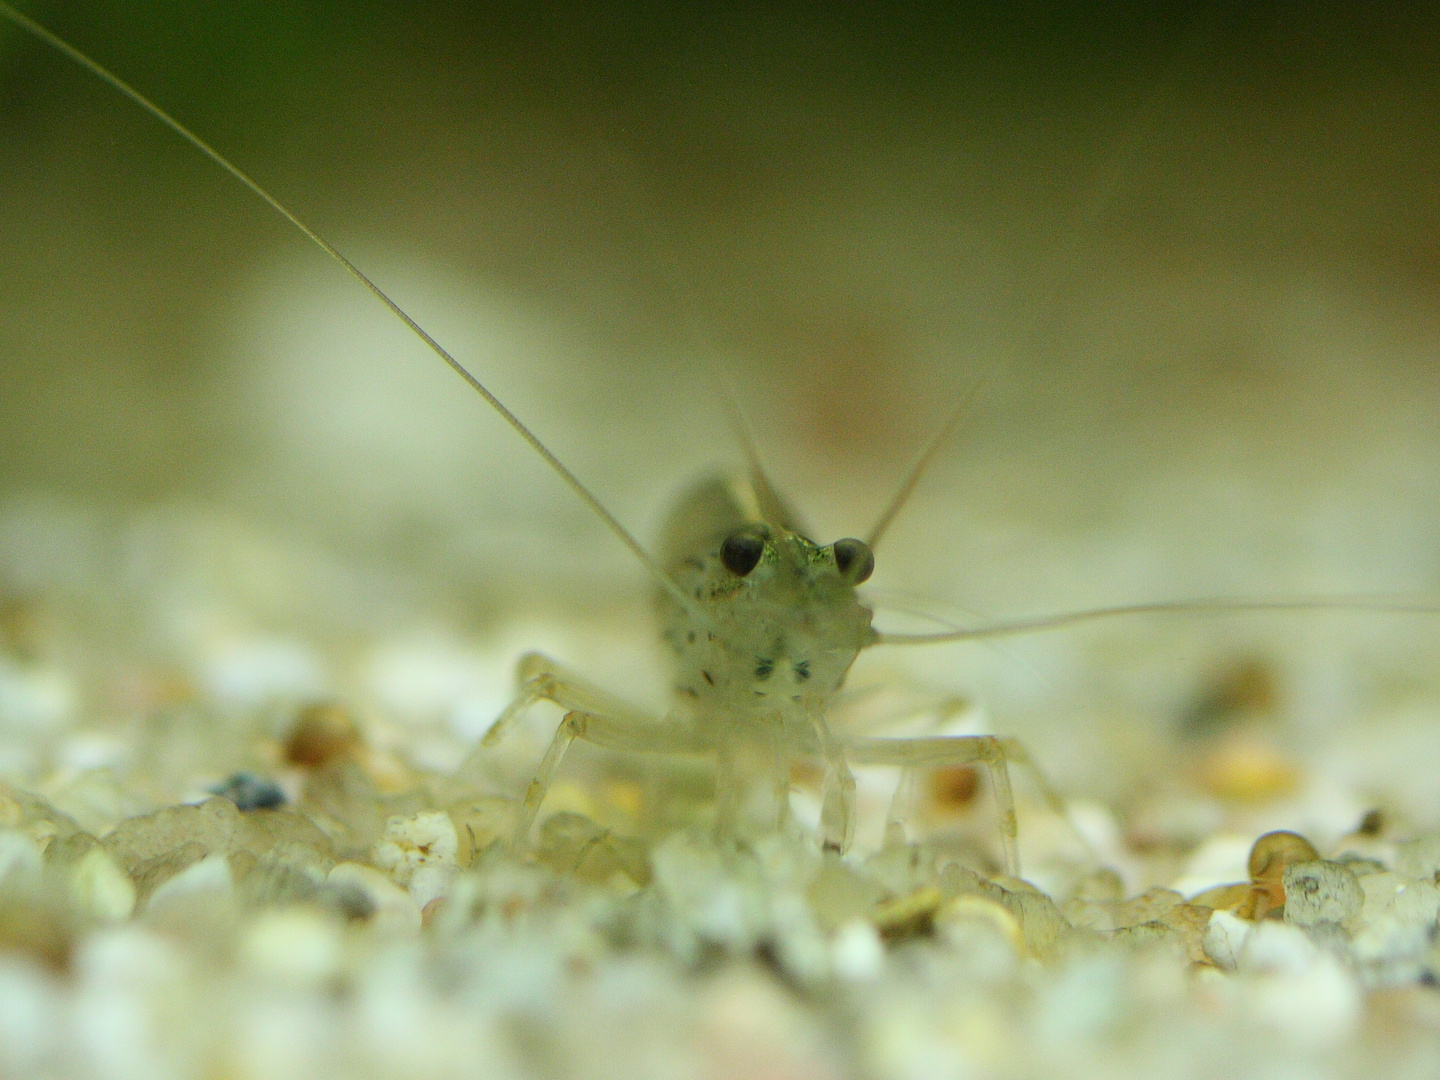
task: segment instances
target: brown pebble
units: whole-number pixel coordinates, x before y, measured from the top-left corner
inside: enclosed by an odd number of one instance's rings
[[[1289,831],[1275,831],[1260,836],[1252,847],[1248,864],[1253,883],[1250,901],[1235,912],[1239,917],[1258,921],[1267,917],[1274,918],[1282,914],[1285,905],[1284,874],[1289,866],[1319,859],[1317,851],[1304,837]]]
[[[1248,863],[1248,869],[1253,881],[1280,880],[1286,867],[1292,864],[1313,861],[1319,858],[1318,851],[1302,836],[1290,831],[1272,831],[1258,838],[1252,848]]]
[[[930,809],[944,816],[952,816],[964,810],[973,802],[979,787],[979,775],[977,769],[968,765],[955,765],[936,768],[930,774],[928,789],[928,804]]]
[[[352,754],[362,746],[362,739],[348,711],[338,703],[326,702],[309,705],[300,710],[283,743],[285,761],[304,768],[317,769]]]
[[[1381,835],[1385,829],[1386,823],[1384,812],[1377,808],[1373,808],[1364,814],[1356,831],[1362,836],[1373,837]]]

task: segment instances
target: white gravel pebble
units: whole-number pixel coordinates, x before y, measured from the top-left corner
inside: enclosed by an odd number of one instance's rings
[[[305,986],[318,986],[338,975],[344,963],[344,939],[340,925],[320,911],[305,907],[291,907],[261,913],[246,929],[240,942],[239,957],[243,966],[252,973],[264,978]]]

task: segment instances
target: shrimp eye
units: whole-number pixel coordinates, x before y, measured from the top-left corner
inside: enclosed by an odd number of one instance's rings
[[[856,539],[846,538],[835,541],[833,547],[836,564],[842,576],[846,577],[852,584],[860,584],[867,580],[873,572],[875,564],[873,552],[865,543]]]
[[[765,543],[763,538],[752,531],[742,530],[731,534],[723,541],[720,551],[721,560],[726,569],[740,577],[746,576],[757,566],[763,554]]]

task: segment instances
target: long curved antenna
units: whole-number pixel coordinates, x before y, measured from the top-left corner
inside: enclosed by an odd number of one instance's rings
[[[1171,81],[1182,57],[1190,52],[1190,48],[1178,49],[1168,62],[1165,77],[1160,78],[1151,94],[1132,115],[1126,127],[1131,131],[1125,142],[1128,149],[1090,185],[1085,197],[1072,210],[1068,226],[1061,229],[1062,249],[1052,259],[1059,262],[1059,256],[1073,258],[1081,252],[1085,238],[1091,234],[1102,219],[1139,159],[1144,137],[1158,126],[1162,118]],[[964,399],[943,427],[933,436],[913,465],[901,486],[872,529],[866,542],[873,549],[904,506],[941,446],[957,427],[962,416],[984,382],[983,378]],[[1064,296],[1073,286],[1073,281],[1063,280],[1045,293],[1045,300],[1037,308],[1047,315],[1037,324],[1031,323],[1014,351],[1021,354],[1038,345],[1064,320]],[[1198,20],[1191,24],[1188,37],[1201,38],[1206,25]],[[985,378],[995,374],[992,366]]]
[[[224,155],[127,82],[3,0],[0,0],[0,14],[80,65],[137,104],[210,159],[255,194],[339,264],[486,401],[559,476],[582,501],[587,504],[640,561],[645,568],[686,611],[703,619],[692,598],[688,597],[633,536],[565,464],[560,461],[515,414],[353,262]]]
[[[1150,614],[1209,614],[1220,615],[1245,612],[1295,613],[1309,611],[1398,613],[1424,615],[1440,614],[1440,602],[1381,596],[1319,596],[1287,599],[1279,598],[1190,600],[1122,605],[1014,620],[943,632],[911,634],[880,633],[875,644],[931,644],[1051,631],[1113,618]]]
[[[986,380],[982,379],[974,384],[962,398],[946,421],[932,436],[909,470],[900,486],[869,533],[866,542],[873,552],[884,534],[906,504],[926,471],[940,449],[958,427],[962,418],[971,408]]]

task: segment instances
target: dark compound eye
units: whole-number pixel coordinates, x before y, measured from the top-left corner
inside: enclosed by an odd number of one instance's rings
[[[867,580],[873,572],[875,563],[873,552],[865,543],[857,539],[847,538],[835,541],[833,548],[837,567],[842,575],[853,584],[859,584]]]
[[[738,531],[728,536],[722,544],[720,552],[721,560],[726,569],[740,577],[748,575],[758,564],[763,554],[765,543],[762,537],[751,531]]]

